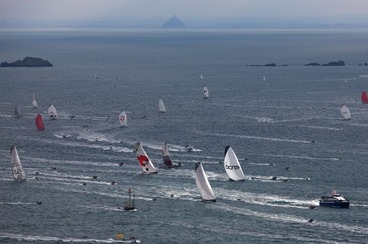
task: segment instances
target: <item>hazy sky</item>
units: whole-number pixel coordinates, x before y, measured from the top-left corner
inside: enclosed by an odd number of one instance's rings
[[[0,0],[0,19],[27,19],[31,20],[40,19],[61,19],[65,20],[72,19],[114,19],[134,17],[136,19],[145,19],[161,17],[166,18],[170,17],[175,13],[180,19],[197,18],[217,18],[240,17],[289,17],[322,16],[329,16],[351,14],[363,14],[368,15],[368,0]]]

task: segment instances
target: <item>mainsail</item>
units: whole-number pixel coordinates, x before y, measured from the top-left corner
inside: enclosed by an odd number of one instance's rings
[[[142,169],[145,174],[150,174],[157,173],[157,171],[150,159],[149,160],[148,156],[139,141],[135,145],[136,156],[138,161],[139,165]]]
[[[58,117],[57,114],[56,108],[52,105],[50,105],[48,109],[48,115],[50,119],[56,119]]]
[[[38,114],[35,119],[35,123],[38,130],[41,131],[45,129],[42,117],[40,114]]]
[[[368,104],[368,96],[366,92],[367,91],[363,91],[361,96],[362,102],[362,103],[367,104]]]
[[[198,188],[201,195],[203,201],[210,201],[215,202],[216,200],[216,198],[212,189],[210,185],[203,167],[201,163],[199,162],[195,164],[195,179],[197,187]]]
[[[32,106],[35,108],[38,108],[38,106],[35,96],[35,94],[33,94]]]
[[[233,150],[230,146],[227,146],[227,150],[225,149],[226,155],[225,153],[224,163],[224,167],[227,174],[231,180],[236,181],[241,181],[245,180],[245,176],[243,172],[238,159],[234,151]]]
[[[203,92],[203,98],[206,99],[209,97],[209,91],[207,87],[205,86],[204,85]]]
[[[14,180],[18,181],[25,180],[26,180],[25,172],[24,171],[19,158],[17,150],[15,145],[11,146],[10,154],[12,167],[12,172]]]
[[[342,105],[341,110],[341,115],[345,118],[343,119],[349,120],[351,119],[351,115],[350,111],[346,105]]]
[[[166,111],[166,109],[162,99],[159,99],[159,111],[163,113],[167,112]]]
[[[119,120],[120,126],[127,126],[127,116],[125,112],[126,111],[122,111],[119,116]]]

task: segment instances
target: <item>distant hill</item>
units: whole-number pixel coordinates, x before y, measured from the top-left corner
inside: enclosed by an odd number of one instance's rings
[[[185,28],[185,24],[179,19],[175,16],[175,15],[166,22],[162,25],[162,28]]]

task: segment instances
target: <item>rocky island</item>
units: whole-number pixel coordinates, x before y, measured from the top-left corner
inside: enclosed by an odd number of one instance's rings
[[[14,62],[10,63],[6,62],[2,62],[0,65],[0,67],[53,67],[53,66],[48,60],[44,60],[40,58],[32,57],[27,57],[22,60],[18,60]]]
[[[162,28],[185,28],[185,26],[183,22],[174,15],[172,18],[171,18],[166,22],[162,25]]]
[[[322,65],[318,63],[313,63],[305,64],[305,66],[345,66],[345,62],[341,60],[337,60],[339,61],[331,62],[330,62],[326,64],[322,64]]]

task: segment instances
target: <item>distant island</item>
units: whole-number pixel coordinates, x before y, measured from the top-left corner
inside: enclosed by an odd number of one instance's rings
[[[345,62],[341,60],[333,62],[330,62],[326,64],[322,64],[322,65],[318,63],[309,63],[304,65],[307,66],[345,66]]]
[[[14,62],[10,63],[6,62],[2,62],[0,65],[0,67],[53,67],[53,66],[48,60],[44,60],[40,58],[32,57],[27,57],[22,60],[18,60]]]
[[[270,63],[268,64],[262,64],[264,65],[260,64],[247,65],[245,66],[258,67],[269,67],[284,66],[289,66],[286,64],[278,65],[275,63]]]
[[[162,28],[185,28],[185,24],[179,19],[175,16],[175,15],[166,22],[162,25]]]

